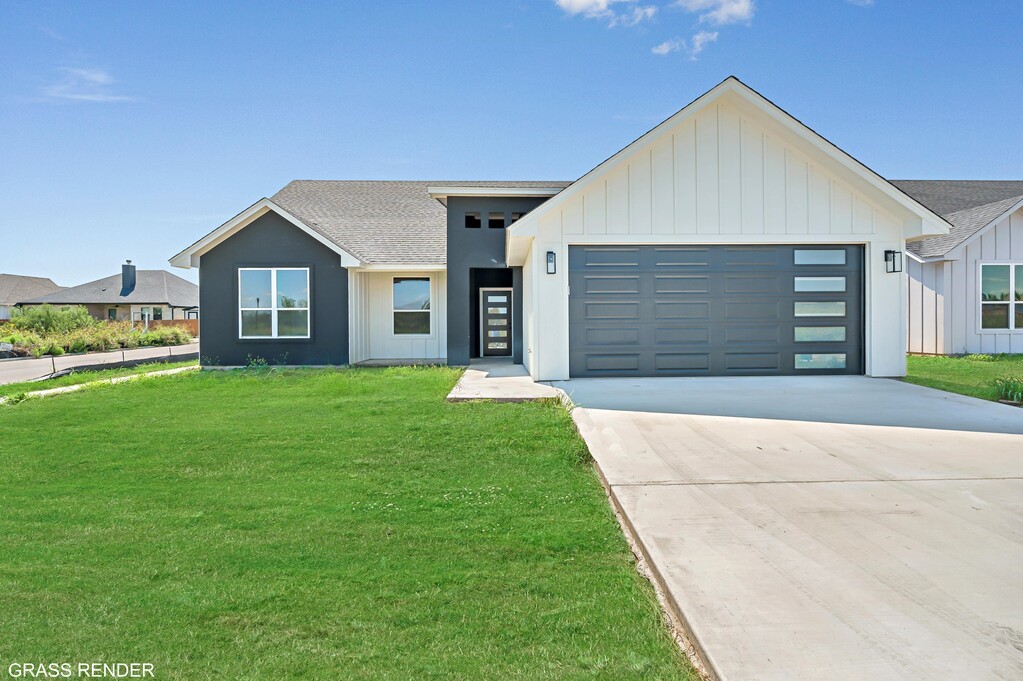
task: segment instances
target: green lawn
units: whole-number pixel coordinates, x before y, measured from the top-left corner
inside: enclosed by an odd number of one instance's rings
[[[989,400],[996,400],[998,396],[993,384],[993,380],[1000,377],[1023,376],[1023,355],[969,355],[958,357],[932,356],[919,356],[911,355],[907,357],[908,373],[905,380],[912,383]]]
[[[157,679],[518,678],[696,679],[665,629],[651,587],[640,577],[567,412],[555,404],[445,403],[459,372],[444,367],[323,371],[202,372],[128,383],[0,407],[0,656],[4,667],[15,661],[153,661]]]
[[[28,392],[85,383],[104,379],[196,365],[198,360],[177,362],[155,362],[129,367],[116,368],[112,369],[74,372],[65,376],[48,380],[6,384],[0,385],[0,396],[10,396]]]

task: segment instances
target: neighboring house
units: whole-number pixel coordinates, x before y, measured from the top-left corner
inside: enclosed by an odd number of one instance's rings
[[[503,356],[524,364],[536,381],[586,376],[833,374],[904,375],[906,344],[906,275],[886,272],[886,252],[904,250],[907,240],[949,234],[949,223],[734,78],[729,78],[574,182],[402,182],[294,181],[269,199],[263,198],[171,259],[173,266],[198,267],[203,321],[201,356],[210,364],[245,365],[249,357],[299,365],[425,360],[465,366],[475,357]]]
[[[198,318],[199,291],[196,285],[164,270],[139,270],[129,261],[122,266],[122,273],[48,294],[19,300],[18,304],[25,307],[45,304],[56,305],[84,305],[94,318],[108,320],[142,320],[146,318],[153,320],[188,319]]]
[[[944,217],[953,227],[948,235],[925,239],[909,245],[907,267],[909,282],[908,314],[909,318],[908,348],[909,352],[937,354],[990,353],[1023,353],[1023,181],[896,181],[895,184]]]
[[[59,291],[64,288],[56,284],[50,278],[25,276],[0,273],[0,320],[6,320],[10,318],[10,309],[22,300]]]

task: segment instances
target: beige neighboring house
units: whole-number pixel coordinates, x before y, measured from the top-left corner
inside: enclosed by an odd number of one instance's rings
[[[64,289],[48,278],[17,275],[0,273],[0,321],[9,319],[11,308],[20,301],[58,292]]]
[[[87,308],[92,317],[107,320],[143,320],[198,319],[198,286],[164,270],[139,270],[129,261],[122,266],[122,273],[44,295],[20,299],[17,304],[26,307],[48,304],[53,305],[80,305]]]

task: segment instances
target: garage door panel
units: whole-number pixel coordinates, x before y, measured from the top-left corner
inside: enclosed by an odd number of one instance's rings
[[[710,365],[710,353],[655,353],[655,369],[659,372],[692,373],[703,375],[709,371]]]
[[[574,246],[569,249],[570,307],[570,372],[572,376],[601,375],[706,375],[862,373],[863,297],[862,246],[790,246],[632,247]]]
[[[647,267],[654,267],[661,270],[676,268],[689,272],[695,268],[709,268],[711,264],[710,257],[711,249],[704,247],[659,247],[655,246],[644,248],[643,264]]]
[[[705,294],[710,292],[710,278],[705,275],[672,275],[661,274],[653,276],[653,291],[658,294]]]
[[[591,295],[608,294],[640,294],[640,276],[586,276],[584,289],[586,293]]]

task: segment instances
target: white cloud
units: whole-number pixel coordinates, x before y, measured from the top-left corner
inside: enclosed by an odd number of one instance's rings
[[[555,0],[556,4],[564,11],[571,16],[582,15],[588,18],[606,20],[611,27],[620,26],[633,26],[643,21],[651,19],[657,12],[657,6],[638,4],[637,0]]]
[[[717,25],[723,25],[741,22],[748,22],[752,20],[756,8],[753,0],[676,0],[676,4],[687,11],[701,14],[699,19]]]
[[[42,88],[42,93],[46,98],[56,100],[98,102],[122,102],[135,101],[134,97],[113,93],[114,78],[105,70],[92,68],[61,68],[62,77],[56,83]]]
[[[665,56],[675,52],[683,52],[687,54],[690,60],[695,61],[708,44],[715,42],[719,36],[718,32],[699,31],[688,41],[682,38],[675,38],[663,42],[657,45],[651,50],[653,54]]]

